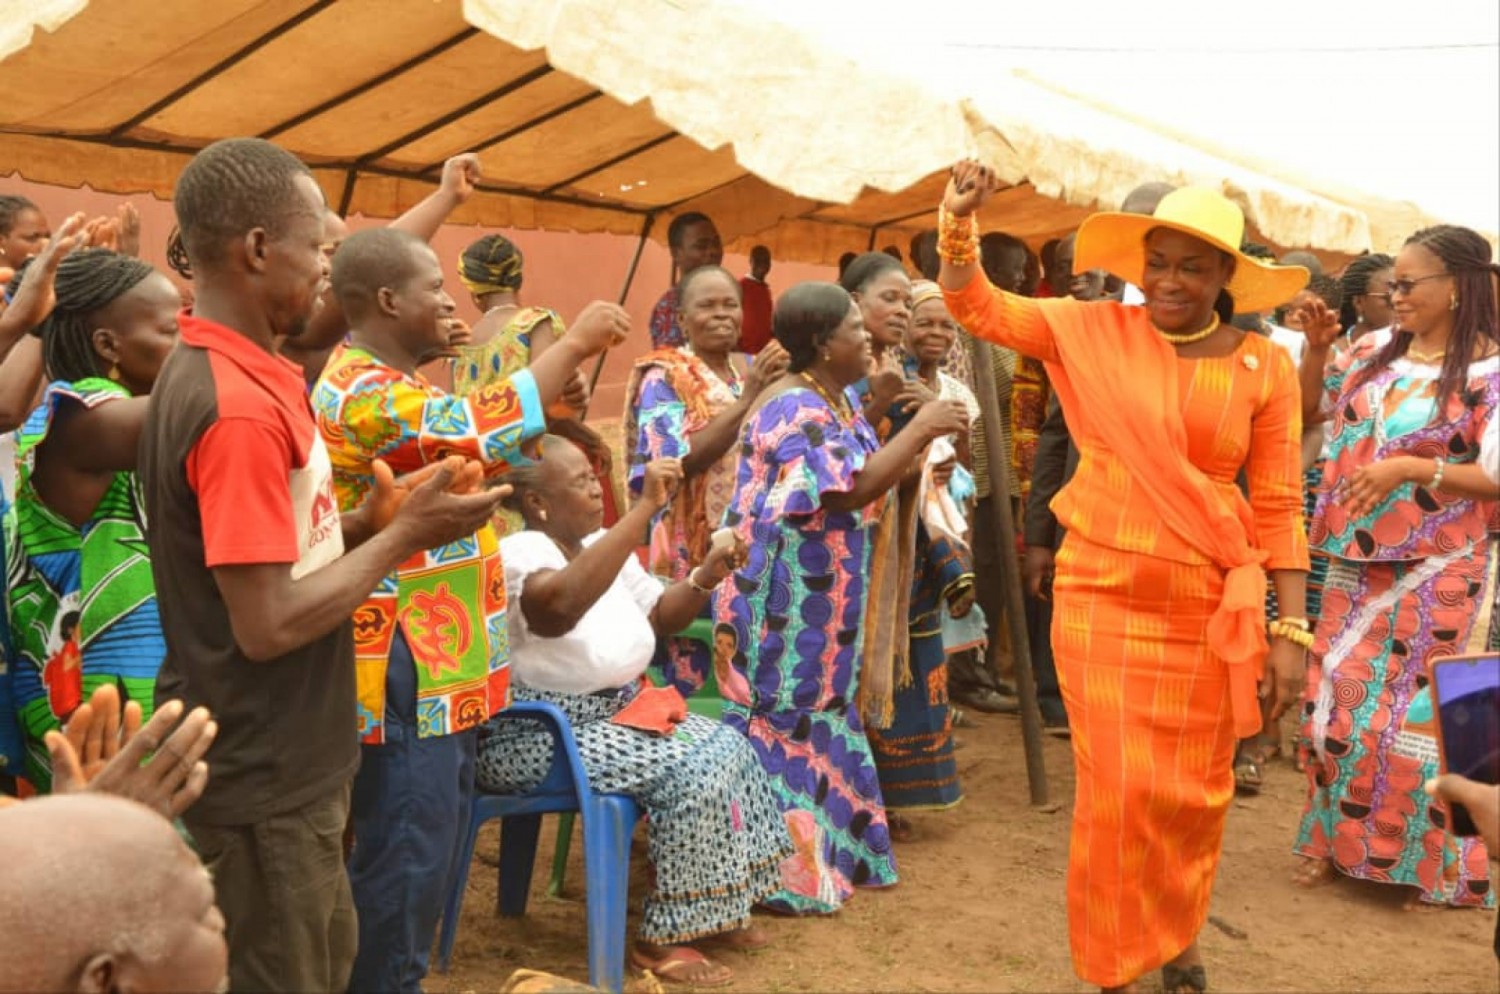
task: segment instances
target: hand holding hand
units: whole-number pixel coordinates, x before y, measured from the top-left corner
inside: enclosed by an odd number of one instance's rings
[[[585,307],[566,334],[564,340],[573,339],[583,348],[585,356],[592,356],[623,342],[630,332],[630,318],[626,311],[617,304],[603,301],[594,301]]]
[[[680,459],[674,458],[654,459],[645,466],[642,488],[642,503],[648,506],[653,513],[667,507],[675,497],[684,476]]]
[[[981,207],[999,187],[999,182],[991,169],[974,160],[965,160],[958,163],[952,168],[943,201],[947,213],[954,217],[964,217]]]
[[[483,171],[479,156],[471,151],[451,157],[444,163],[440,186],[441,191],[448,194],[458,203],[463,203],[471,196],[483,178]]]

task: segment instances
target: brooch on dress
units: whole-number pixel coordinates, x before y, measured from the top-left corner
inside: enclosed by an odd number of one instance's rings
[[[1253,371],[1258,368],[1259,362],[1256,356],[1252,354],[1245,354],[1242,359],[1244,366],[1249,370]]]

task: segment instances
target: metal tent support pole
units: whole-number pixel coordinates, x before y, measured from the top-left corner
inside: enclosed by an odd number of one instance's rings
[[[997,452],[992,441],[988,460],[991,500],[992,530],[998,544],[997,555],[1015,669],[1023,741],[1031,803],[1035,807],[1046,807],[1050,804],[1043,752],[1042,724],[1030,651],[1019,564],[1016,557],[1014,537],[1016,533],[1011,507],[1011,469],[1009,455]],[[998,440],[1001,415],[991,359],[991,344],[971,338],[970,344],[979,405],[987,427],[995,426],[988,434],[990,440]]]

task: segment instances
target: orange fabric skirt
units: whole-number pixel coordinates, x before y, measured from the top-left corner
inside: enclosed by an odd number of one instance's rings
[[[1233,787],[1234,737],[1226,666],[1206,644],[1206,627],[1223,591],[1223,572],[1212,565],[1189,565],[1100,546],[1070,531],[1057,559],[1052,639],[1059,680],[1069,716],[1077,777],[1067,886],[1070,942],[1076,972],[1084,981],[1104,987],[1120,986],[1162,966],[1187,948],[1205,923]]]

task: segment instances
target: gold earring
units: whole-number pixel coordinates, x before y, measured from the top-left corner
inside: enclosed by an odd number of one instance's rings
[[[121,376],[118,364],[112,364],[112,365],[107,375],[110,380],[115,382],[119,382]]]
[[[1450,296],[1450,311],[1456,311],[1459,306],[1459,300],[1455,291]]]

